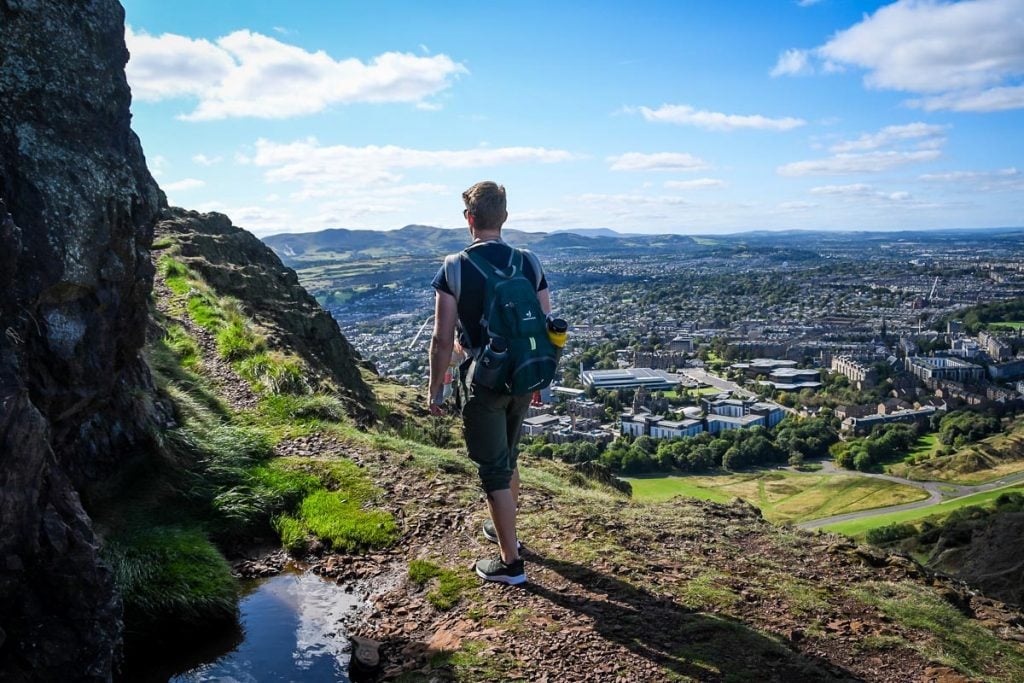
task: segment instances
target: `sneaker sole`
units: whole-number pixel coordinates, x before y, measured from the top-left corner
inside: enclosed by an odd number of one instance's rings
[[[488,575],[476,568],[476,574],[482,579],[486,581],[504,583],[510,585],[518,585],[526,582],[527,580],[525,573],[523,574],[511,576],[505,575]]]

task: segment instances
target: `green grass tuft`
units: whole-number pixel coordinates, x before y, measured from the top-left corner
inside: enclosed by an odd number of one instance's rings
[[[124,599],[126,624],[133,631],[142,631],[161,621],[168,620],[197,624],[235,618],[237,614],[238,586],[225,559],[200,530],[176,527],[158,526],[130,530],[108,540],[103,549],[104,558],[113,570],[116,583]]]
[[[875,582],[855,592],[856,597],[874,606],[903,626],[926,631],[932,638],[910,644],[926,656],[974,677],[997,681],[1024,681],[1024,654],[1019,645],[1003,641],[976,621],[967,617],[929,588],[912,584],[894,584]],[[993,676],[987,665],[998,661],[1003,675]]]
[[[300,359],[294,356],[273,352],[262,352],[242,359],[235,365],[237,372],[261,393],[302,395],[309,392],[310,388],[307,380],[308,370]]]
[[[196,324],[208,330],[215,332],[221,328],[225,322],[223,314],[219,309],[214,301],[209,295],[200,293],[195,293],[188,297],[187,306],[187,310],[190,317]]]
[[[243,319],[235,319],[216,332],[217,352],[223,359],[230,361],[236,361],[263,352],[266,346],[265,339],[253,332]]]
[[[282,545],[288,552],[295,555],[303,553],[306,549],[307,545],[307,530],[301,521],[289,515],[280,515],[273,520],[273,527],[280,537]]]
[[[409,568],[408,572],[410,581],[422,587],[431,579],[440,575],[442,571],[440,567],[430,562],[423,560],[412,560],[409,564]]]
[[[344,491],[318,491],[306,497],[300,505],[300,518],[313,533],[337,550],[354,552],[390,546],[398,540],[398,530],[394,519],[389,513],[378,510],[361,510],[358,500],[354,500]]]
[[[185,330],[182,326],[177,324],[168,326],[166,336],[164,341],[167,346],[174,354],[178,359],[182,367],[189,368],[196,366],[199,360],[200,350],[197,343]]]

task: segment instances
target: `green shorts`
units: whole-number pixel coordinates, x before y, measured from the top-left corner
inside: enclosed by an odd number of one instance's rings
[[[469,456],[477,465],[483,488],[487,492],[510,488],[510,479],[517,465],[517,448],[522,423],[527,414],[532,394],[514,395],[496,392],[485,387],[470,385],[467,389],[467,397],[462,408],[464,435]]]

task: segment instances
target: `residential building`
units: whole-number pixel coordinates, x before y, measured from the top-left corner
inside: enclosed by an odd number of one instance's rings
[[[844,376],[859,390],[874,386],[877,382],[877,371],[872,365],[873,359],[866,357],[860,357],[844,355],[833,357],[831,365],[832,370]]]
[[[668,438],[681,438],[689,436],[695,436],[703,431],[703,425],[701,420],[691,419],[686,419],[682,420],[659,420],[658,422],[650,424],[650,436],[657,439]]]
[[[936,357],[910,356],[905,359],[906,370],[926,383],[941,380],[951,380],[968,383],[980,381],[984,375],[984,368],[957,358],[947,357]]]
[[[873,428],[879,425],[894,423],[926,423],[938,409],[933,406],[926,406],[919,409],[908,409],[884,415],[878,414],[859,418],[851,417],[842,421],[841,430],[850,432],[855,435],[869,434]]]
[[[592,386],[598,389],[634,389],[642,387],[650,391],[670,390],[679,384],[678,378],[662,370],[647,368],[623,368],[614,370],[600,370],[584,371],[580,376],[581,382],[586,386]]]

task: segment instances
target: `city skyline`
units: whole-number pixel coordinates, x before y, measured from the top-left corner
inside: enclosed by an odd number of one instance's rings
[[[407,2],[368,7],[349,3],[247,3],[245,14],[217,4],[125,2],[134,118],[150,166],[173,205],[223,212],[258,235],[336,228],[396,229],[412,222],[450,228],[462,226],[460,191],[482,177],[503,182],[509,189],[510,228],[533,231],[606,227],[622,232],[727,233],[766,229],[905,229],[1014,226],[1024,224],[1021,127],[1024,105],[1023,1],[861,3],[852,8],[829,0],[776,3],[687,4],[591,5],[587,11],[529,4],[503,8],[462,3],[431,9]]]

